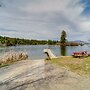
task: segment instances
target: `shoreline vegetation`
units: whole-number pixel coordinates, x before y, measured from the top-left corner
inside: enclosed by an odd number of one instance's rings
[[[3,55],[0,57],[0,67],[8,66],[8,65],[13,63],[14,62],[20,61],[23,60],[27,60],[28,59],[28,55],[26,53],[22,52],[8,51],[10,52],[7,52]]]
[[[11,46],[24,45],[55,45],[60,41],[50,40],[39,40],[27,39],[13,38],[0,36],[0,46],[3,46],[1,47],[6,46]]]
[[[82,45],[80,46],[85,45],[83,43],[69,42],[70,41],[63,43],[59,42],[61,41],[49,40],[33,40],[27,39],[13,38],[0,36],[0,47],[11,46],[24,45],[54,45],[67,46],[77,46]]]

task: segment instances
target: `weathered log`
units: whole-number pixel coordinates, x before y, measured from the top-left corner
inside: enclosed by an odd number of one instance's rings
[[[51,51],[50,49],[44,49],[44,53],[46,53],[49,60],[50,59],[57,58]]]

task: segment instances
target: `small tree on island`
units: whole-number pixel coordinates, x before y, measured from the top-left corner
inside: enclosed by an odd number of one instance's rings
[[[60,43],[66,43],[67,40],[66,39],[67,36],[66,31],[63,30],[61,34],[60,41]]]

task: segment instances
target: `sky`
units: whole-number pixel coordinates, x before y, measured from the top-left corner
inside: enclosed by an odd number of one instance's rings
[[[64,30],[65,30],[67,34],[67,39],[71,41],[75,40],[79,40],[86,41],[90,40],[90,0],[0,0],[0,35],[3,36],[13,37],[30,39],[34,39],[45,40],[49,39],[54,40],[58,40],[60,39],[60,35],[63,29]]]

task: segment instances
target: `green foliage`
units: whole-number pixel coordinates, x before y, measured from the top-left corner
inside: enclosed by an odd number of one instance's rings
[[[60,42],[62,43],[66,43],[66,39],[67,35],[65,31],[63,30],[61,34],[60,40],[61,38]]]
[[[47,40],[49,41],[45,40],[34,40],[24,39],[16,38],[4,37],[0,36],[0,46],[6,45],[4,46],[9,46],[22,45],[46,45],[46,44],[50,45],[54,45],[59,41]]]

